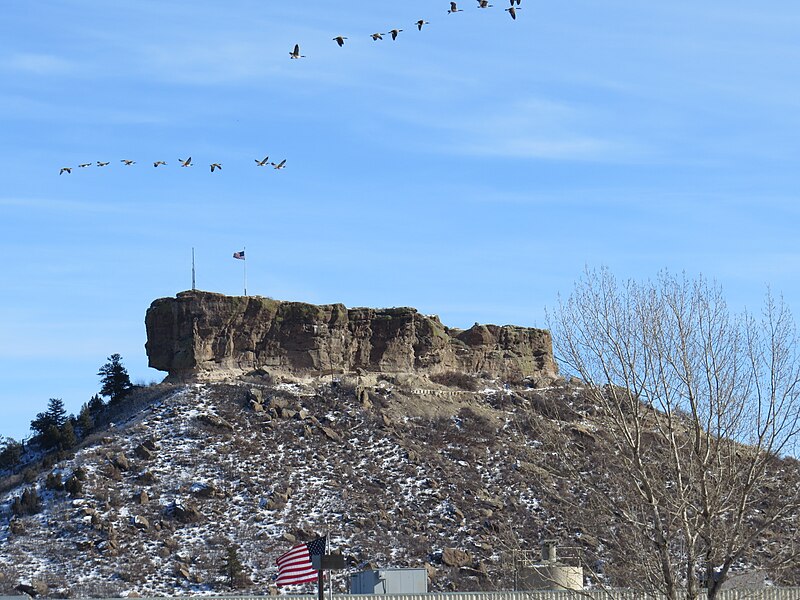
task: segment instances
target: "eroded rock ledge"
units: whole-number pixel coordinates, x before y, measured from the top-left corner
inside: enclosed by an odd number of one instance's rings
[[[548,331],[514,326],[475,325],[466,331],[443,326],[438,317],[422,315],[412,308],[346,308],[343,304],[321,305],[280,301],[262,297],[234,297],[202,291],[185,291],[175,297],[155,300],[147,311],[145,321],[147,333],[146,349],[151,367],[168,372],[172,378],[191,379],[238,374],[261,368],[310,373],[368,371],[430,374],[453,371],[506,379],[530,377],[546,380],[558,376],[553,358],[551,337]]]

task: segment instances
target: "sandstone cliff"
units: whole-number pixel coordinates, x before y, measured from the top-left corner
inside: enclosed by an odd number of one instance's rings
[[[444,327],[437,317],[422,315],[412,308],[347,308],[341,304],[323,305],[278,301],[261,297],[232,297],[201,291],[185,291],[172,298],[162,298],[153,302],[146,314],[147,350],[150,366],[169,373],[173,379],[189,379],[244,373],[260,368],[310,373],[368,371],[432,374],[455,371],[504,379],[530,377],[547,380],[557,376],[550,334],[544,330],[512,326],[476,325],[466,331]]]

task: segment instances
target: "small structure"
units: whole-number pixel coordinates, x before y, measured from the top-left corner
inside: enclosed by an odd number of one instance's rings
[[[557,554],[557,545],[555,540],[545,540],[541,547],[541,556],[539,561],[533,560],[524,553],[515,560],[516,590],[547,590],[551,591],[570,590],[583,590],[583,570],[579,560],[575,558],[566,559],[572,564],[568,564],[565,560],[559,561]]]
[[[423,594],[428,592],[428,575],[426,569],[422,568],[415,569],[409,568],[390,568],[367,570],[351,575],[350,594]]]

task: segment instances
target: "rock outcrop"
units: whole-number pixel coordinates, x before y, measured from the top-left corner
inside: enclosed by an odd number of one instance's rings
[[[203,291],[185,291],[172,298],[162,298],[153,302],[146,314],[147,350],[150,366],[169,373],[172,379],[192,379],[245,373],[261,368],[305,373],[352,372],[360,369],[370,372],[433,374],[454,371],[507,379],[530,377],[546,380],[557,376],[550,334],[544,330],[514,326],[476,325],[467,330],[453,329],[444,326],[436,316],[422,315],[412,308],[347,308],[341,304],[323,305],[278,301],[262,297],[232,297]]]

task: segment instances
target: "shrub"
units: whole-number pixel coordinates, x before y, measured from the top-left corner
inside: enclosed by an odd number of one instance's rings
[[[52,472],[48,474],[46,479],[45,486],[46,489],[56,491],[60,491],[64,489],[64,484],[60,475],[56,472]]]
[[[16,516],[32,515],[41,511],[41,501],[35,488],[31,487],[24,490],[21,496],[16,497],[12,503],[12,513]]]
[[[66,483],[64,487],[68,494],[73,497],[80,497],[83,493],[83,484],[81,479],[77,475],[75,472],[71,477],[68,478]]]
[[[450,387],[454,387],[468,391],[475,391],[479,388],[478,381],[474,377],[458,372],[452,371],[433,375],[429,378],[432,382]]]

